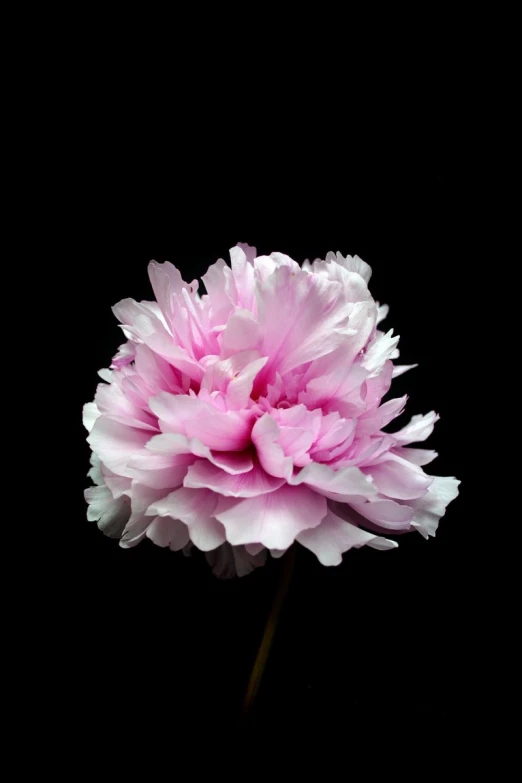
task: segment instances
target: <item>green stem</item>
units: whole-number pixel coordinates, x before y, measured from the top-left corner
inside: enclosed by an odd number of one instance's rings
[[[278,619],[290,584],[295,562],[295,546],[292,546],[284,558],[284,563],[279,584],[265,628],[250,677],[243,705],[242,715],[245,720],[251,712],[262,678],[270,651],[277,626]]]

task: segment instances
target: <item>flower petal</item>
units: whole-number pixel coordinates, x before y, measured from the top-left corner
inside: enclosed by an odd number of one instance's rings
[[[184,548],[190,540],[189,531],[188,527],[181,521],[170,517],[163,517],[157,516],[151,522],[146,531],[147,537],[157,545],[161,547],[168,547],[173,551],[178,551]]]
[[[255,464],[249,472],[232,475],[220,469],[206,460],[197,460],[188,470],[183,483],[185,487],[196,488],[208,488],[223,496],[248,498],[274,491],[284,484],[284,479],[275,477],[265,472],[259,464]]]
[[[419,364],[413,364],[409,365],[394,365],[392,374],[392,378],[398,377],[408,371],[417,367]]]
[[[371,476],[379,492],[392,498],[409,500],[422,497],[434,479],[423,473],[422,469],[393,454],[388,454],[386,460],[370,467],[365,469]]]
[[[417,415],[413,416],[409,424],[397,432],[392,435],[399,444],[408,444],[425,440],[429,437],[433,431],[435,423],[439,420],[440,416],[434,411],[424,415]]]
[[[220,451],[242,451],[249,445],[252,426],[250,416],[244,411],[221,411],[195,397],[179,395],[174,395],[163,392],[149,401],[150,407],[159,418],[162,431],[182,434],[190,438],[196,438],[202,441],[207,447]]]
[[[354,502],[349,505],[365,518],[383,528],[391,531],[398,530],[405,530],[409,528],[413,517],[413,510],[409,505],[401,504],[391,500],[385,499],[378,499],[363,503]]]
[[[247,310],[241,309],[237,309],[230,317],[222,334],[221,343],[221,358],[227,358],[239,352],[253,350],[258,350],[261,343],[262,335],[262,330],[252,313]]]
[[[126,475],[126,468],[133,455],[144,447],[151,434],[146,430],[134,428],[113,420],[104,415],[97,418],[87,439],[92,449],[96,453],[107,468],[120,475]]]
[[[89,488],[83,493],[88,504],[87,520],[92,521],[96,521],[100,530],[109,537],[115,538],[119,538],[130,515],[130,506],[128,498],[124,497],[117,499],[114,498],[109,488],[104,485]]]
[[[437,529],[440,518],[444,515],[447,505],[459,495],[458,487],[461,482],[453,477],[437,477],[433,477],[433,482],[425,495],[412,503],[414,514],[412,524],[426,539],[429,536],[434,536]]]
[[[329,353],[342,343],[351,307],[344,299],[342,286],[317,275],[311,275],[298,268],[280,266],[264,281],[259,283],[257,289],[258,319],[262,329],[261,354],[271,357],[259,377],[270,380],[277,371],[282,375],[303,364]],[[281,313],[288,314],[282,321]]]
[[[101,470],[101,462],[98,456],[93,452],[91,452],[90,459],[90,463],[91,467],[87,475],[92,480],[94,484],[99,485],[104,484],[104,477]]]
[[[161,500],[151,505],[148,510],[147,514],[156,514],[161,517],[166,516],[181,520],[190,528],[189,533],[192,542],[201,550],[208,551],[217,547],[226,540],[223,527],[213,517],[213,513],[216,507],[218,496],[214,493],[207,489],[194,489],[182,487]]]
[[[297,541],[314,553],[322,564],[326,566],[336,566],[342,562],[342,554],[353,547],[357,548],[368,544],[374,548],[383,549],[390,549],[399,546],[396,542],[369,533],[342,519],[329,509],[327,514],[318,527],[300,532],[297,537]]]
[[[153,516],[147,515],[147,510],[150,504],[164,496],[164,490],[156,488],[149,487],[137,481],[133,481],[131,495],[131,515],[122,533],[120,543],[120,547],[125,548],[135,547],[144,537],[149,526],[153,520]]]
[[[289,483],[295,486],[305,484],[326,497],[339,501],[348,500],[354,496],[361,497],[367,497],[377,492],[370,478],[357,467],[348,467],[336,470],[324,464],[313,463],[304,467],[296,476],[290,477]]]
[[[433,461],[438,455],[436,451],[424,449],[401,447],[393,450],[397,455],[418,466],[423,466]]]
[[[292,487],[285,485],[276,491],[260,496],[237,501],[221,497],[214,515],[225,527],[227,540],[234,545],[256,543],[262,543],[266,548],[284,549],[288,548],[298,533],[305,529],[318,525],[327,512],[326,499],[305,487]]]
[[[231,546],[227,541],[221,546],[206,555],[206,559],[212,567],[214,574],[220,578],[225,579],[232,578],[236,576],[241,577],[250,573],[257,567],[264,565],[267,555],[266,548],[254,554],[248,552],[246,547],[240,546]]]
[[[198,457],[205,458],[218,467],[231,474],[238,474],[250,471],[253,465],[252,454],[250,450],[228,452],[212,451],[198,439],[172,433],[164,433],[150,439],[146,446],[147,450],[166,457],[177,456],[177,464],[182,464],[184,455],[193,455]],[[186,464],[192,464],[193,460],[186,459]]]
[[[252,430],[251,437],[252,442],[256,448],[259,461],[261,465],[267,473],[279,478],[289,479],[292,473],[293,465],[292,459],[286,456],[280,444],[277,442],[280,434],[279,428],[274,419],[269,414],[265,414],[257,420]]]
[[[95,402],[87,403],[83,406],[83,424],[86,429],[90,432],[96,420],[101,414]]]

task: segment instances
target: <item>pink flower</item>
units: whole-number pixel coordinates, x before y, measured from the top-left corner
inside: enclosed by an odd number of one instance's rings
[[[102,370],[95,400],[84,407],[84,420],[92,452],[91,487],[85,491],[89,517],[108,535],[120,538],[121,547],[133,547],[146,536],[159,546],[187,552],[193,545],[204,551],[218,576],[245,575],[266,561],[267,552],[278,558],[296,541],[313,552],[323,565],[339,565],[343,553],[353,547],[394,548],[398,543],[382,536],[416,530],[426,537],[433,536],[449,502],[458,494],[456,478],[428,476],[423,469],[437,453],[409,445],[427,439],[438,417],[434,412],[414,417],[407,426],[392,434],[383,431],[404,409],[406,397],[381,402],[394,377],[411,368],[395,364],[398,338],[377,328],[388,312],[372,299],[367,286],[372,269],[359,258],[329,253],[325,259],[301,266],[282,253],[256,257],[255,249],[241,244],[231,249],[231,268],[221,259],[202,277],[207,293],[200,296],[197,281],[187,284],[173,265],[150,262],[149,273],[156,302],[120,301],[113,309],[127,341],[119,348],[110,369]]]

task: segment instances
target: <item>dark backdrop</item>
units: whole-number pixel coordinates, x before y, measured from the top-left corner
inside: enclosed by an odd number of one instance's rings
[[[371,290],[376,299],[391,306],[386,326],[400,334],[401,362],[420,365],[394,382],[393,395],[410,394],[405,417],[435,409],[442,417],[427,445],[440,453],[429,471],[462,479],[461,493],[443,518],[436,538],[427,542],[417,533],[401,537],[398,551],[380,553],[369,549],[348,552],[341,567],[324,568],[302,548],[255,712],[246,731],[278,739],[289,734],[301,743],[311,734],[334,732],[355,749],[366,739],[373,748],[392,741],[399,764],[415,748],[429,747],[433,757],[463,746],[463,729],[474,717],[476,693],[470,659],[478,641],[477,600],[473,588],[473,530],[478,508],[472,508],[468,444],[469,417],[469,287],[475,261],[469,247],[470,216],[458,152],[439,140],[382,151],[377,144],[364,153],[324,123],[321,135],[272,121],[249,142],[248,117],[230,118],[232,124],[218,135],[197,130],[182,141],[150,133],[98,130],[84,150],[79,186],[82,195],[72,209],[70,258],[77,271],[74,353],[68,369],[74,445],[70,463],[73,504],[57,523],[55,540],[67,572],[67,590],[58,589],[56,599],[67,632],[62,664],[70,683],[70,709],[90,711],[124,743],[166,742],[180,731],[236,734],[242,697],[283,563],[274,561],[243,580],[217,581],[203,559],[170,553],[145,542],[126,552],[86,521],[83,497],[89,452],[81,422],[81,405],[93,398],[99,368],[107,366],[122,336],[109,307],[123,297],[151,298],[146,266],[150,259],[173,261],[188,280],[196,277],[240,240],[256,246],[259,253],[282,251],[300,261],[324,256],[329,249],[359,255],[373,267]]]

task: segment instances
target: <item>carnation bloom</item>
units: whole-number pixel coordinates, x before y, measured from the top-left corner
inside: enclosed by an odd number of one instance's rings
[[[329,253],[325,259],[301,266],[282,253],[256,257],[256,249],[241,244],[231,249],[231,268],[221,259],[202,277],[207,294],[199,295],[197,280],[186,284],[173,264],[150,262],[149,274],[156,302],[123,299],[113,309],[126,339],[101,377],[94,401],[83,408],[92,454],[90,476],[95,485],[85,491],[89,517],[108,535],[120,538],[121,547],[133,547],[146,536],[157,545],[187,552],[193,546],[203,550],[218,576],[244,575],[265,562],[268,553],[277,558],[296,542],[312,551],[323,565],[339,565],[346,550],[364,545],[383,550],[398,546],[386,536],[416,530],[426,537],[433,536],[448,503],[458,495],[456,478],[428,476],[423,469],[437,453],[409,445],[427,439],[438,417],[434,412],[414,417],[409,424],[393,434],[383,431],[404,409],[406,397],[381,402],[393,378],[410,368],[395,364],[398,337],[378,329],[388,310],[374,301],[367,286],[372,270],[361,258]]]

